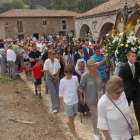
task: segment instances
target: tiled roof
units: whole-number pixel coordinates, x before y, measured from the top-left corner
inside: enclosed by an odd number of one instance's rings
[[[33,9],[34,10],[30,9],[13,9],[4,13],[0,14],[0,17],[6,17],[10,18],[8,17],[14,17],[12,18],[17,17],[74,17],[79,15],[80,14],[71,11],[63,10],[47,10]]]
[[[87,12],[77,16],[74,18],[80,18],[90,16],[103,14],[119,10],[124,8],[124,4],[126,3],[126,0],[110,0],[102,4],[97,7],[92,9],[93,10],[87,11]],[[140,6],[140,0],[128,0],[127,1],[128,8],[134,7],[136,1],[137,1],[137,2]]]

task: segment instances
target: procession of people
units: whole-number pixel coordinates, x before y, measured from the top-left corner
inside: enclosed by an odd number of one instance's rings
[[[42,99],[42,94],[41,88],[42,80],[45,79],[45,86],[46,90],[45,94],[50,94],[52,106],[52,113],[58,113],[65,110],[68,118],[67,124],[73,134],[73,139],[78,140],[78,137],[75,128],[74,120],[78,112],[83,117],[87,115],[91,116],[91,121],[93,129],[93,135],[96,140],[100,140],[100,136],[101,134],[104,140],[133,140],[133,135],[129,129],[131,125],[130,112],[130,106],[132,101],[139,129],[140,127],[140,84],[139,80],[140,76],[140,65],[137,61],[136,53],[132,50],[127,53],[127,58],[128,62],[121,66],[118,72],[118,76],[114,76],[116,66],[116,70],[118,65],[115,65],[115,60],[108,58],[105,53],[107,49],[106,46],[106,41],[104,37],[102,38],[98,37],[96,40],[86,35],[84,39],[76,38],[69,39],[68,35],[48,35],[38,39],[32,36],[22,39],[13,39],[9,37],[6,40],[0,39],[0,52],[1,74],[9,74],[11,78],[15,80],[20,77],[20,73],[25,72],[26,79],[34,82],[35,90],[35,95]],[[100,99],[99,94],[103,94]]]

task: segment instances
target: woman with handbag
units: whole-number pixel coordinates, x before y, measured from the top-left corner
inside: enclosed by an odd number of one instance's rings
[[[121,78],[116,76],[114,76],[107,82],[106,89],[107,93],[102,96],[99,101],[98,106],[98,127],[103,133],[106,140],[133,140],[133,139],[129,130],[130,124],[130,118],[129,113],[130,115],[130,110],[125,94],[123,90],[123,83]]]
[[[87,62],[87,68],[86,72],[82,75],[79,87],[78,88],[79,98],[81,99],[79,99],[81,104],[84,105],[85,105],[85,102],[89,108],[91,112],[92,123],[93,127],[93,132],[95,133],[93,133],[95,140],[100,140],[99,135],[99,129],[97,127],[97,121],[98,117],[97,110],[98,94],[98,91],[101,91],[102,87],[101,89],[102,80],[101,75],[98,71],[96,71],[97,64],[95,60],[93,59],[89,59]],[[83,96],[83,92],[84,94],[84,99]]]
[[[7,68],[6,63],[6,55],[4,47],[4,44],[2,43],[0,43],[0,57],[1,69],[1,73],[5,75],[6,73],[6,66]]]

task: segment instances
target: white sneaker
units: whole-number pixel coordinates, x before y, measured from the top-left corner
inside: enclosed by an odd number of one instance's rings
[[[53,113],[57,113],[57,110],[53,110]]]
[[[93,135],[95,139],[96,140],[100,140],[100,139],[99,135],[97,135],[93,134]]]

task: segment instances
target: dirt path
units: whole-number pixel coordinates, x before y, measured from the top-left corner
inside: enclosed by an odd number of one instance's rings
[[[58,125],[60,122],[56,119],[51,116],[47,113],[46,109],[41,100],[36,97],[27,86],[25,82],[24,83],[21,79],[15,80],[11,80],[8,75],[4,76],[0,74],[0,140],[66,140],[66,138],[63,134],[61,130],[59,129]],[[26,124],[19,122],[14,121],[9,119],[8,117],[10,117],[16,120],[21,120],[31,122],[36,122],[33,124]]]

